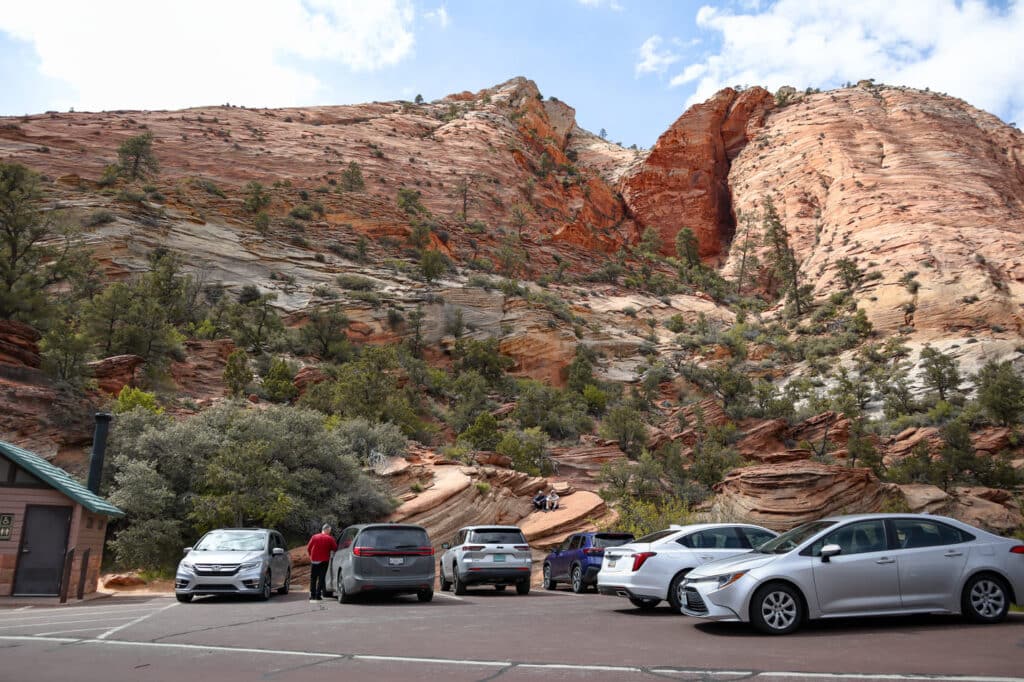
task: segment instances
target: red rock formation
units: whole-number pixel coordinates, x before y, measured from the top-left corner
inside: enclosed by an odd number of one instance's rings
[[[830,465],[809,461],[799,461],[780,464],[745,467],[731,471],[715,488],[718,495],[715,501],[715,509],[729,518],[738,518],[779,530],[786,530],[802,523],[835,513],[857,513],[878,511],[893,492],[892,487],[881,483],[870,469]]]
[[[909,484],[898,486],[910,511],[917,513],[929,513],[949,516],[996,533],[1005,534],[1012,533],[1024,523],[1024,517],[1018,504],[1011,493],[1003,490],[981,487],[957,487],[948,493],[935,486],[924,484]]]
[[[323,382],[329,380],[329,376],[316,366],[304,366],[296,374],[293,382],[298,390],[300,397],[312,386]]]
[[[231,339],[220,339],[216,340],[190,340],[185,343],[187,357],[184,361],[172,363],[171,372],[172,377],[182,393],[196,400],[211,400],[225,396],[226,387],[223,381],[223,373],[228,357],[236,348]]]
[[[876,331],[890,332],[909,326],[934,338],[957,330],[1024,329],[1024,311],[1020,306],[1024,276],[1024,134],[964,102],[938,93],[868,84],[811,95],[794,104],[772,111],[754,140],[734,160],[729,178],[735,210],[744,214],[760,214],[763,197],[772,196],[806,281],[821,299],[842,288],[836,262],[846,258],[881,277],[864,281],[855,294]],[[730,278],[738,267],[738,254],[733,250],[723,274]],[[917,284],[909,286],[901,280],[909,273]]]
[[[734,233],[734,220],[728,182],[730,164],[763,121],[765,114],[775,105],[771,94],[762,88],[756,87],[738,93],[730,88],[723,89],[706,102],[692,106],[660,137],[648,156],[638,168],[623,177],[621,191],[629,211],[641,231],[649,226],[656,229],[662,241],[662,254],[674,254],[676,233],[683,227],[690,227],[697,236],[702,259],[717,260]]]
[[[101,391],[109,394],[116,395],[126,386],[134,386],[137,369],[144,364],[144,359],[138,355],[126,354],[106,358],[87,364],[88,369]]]
[[[41,364],[41,358],[38,346],[40,335],[38,331],[26,324],[11,319],[0,319],[0,363],[31,368],[39,368]]]

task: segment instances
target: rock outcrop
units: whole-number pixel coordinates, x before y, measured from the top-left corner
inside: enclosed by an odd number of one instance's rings
[[[714,503],[714,513],[729,518],[741,519],[781,531],[830,514],[878,512],[894,493],[892,486],[881,483],[870,469],[831,465],[810,461],[800,461],[769,465],[751,466],[733,470],[714,488],[718,494]]]
[[[14,320],[0,319],[0,363],[14,367],[23,367],[38,369],[41,365],[41,358],[38,344],[40,333],[30,326]]]
[[[648,227],[655,228],[661,239],[664,255],[674,254],[676,233],[685,226],[691,228],[697,236],[701,258],[714,261],[723,255],[732,238],[735,226],[729,183],[731,163],[763,122],[765,115],[774,105],[774,98],[764,88],[757,87],[739,92],[727,87],[704,103],[692,106],[663,134],[640,165],[622,176],[621,192],[631,215],[641,231]]]
[[[1009,534],[1024,525],[1024,517],[1018,504],[1010,493],[1003,490],[980,487],[957,487],[948,493],[935,486],[926,484],[907,484],[898,486],[909,510],[916,513],[925,513],[949,516],[999,534]]]
[[[110,395],[116,395],[126,386],[134,386],[135,382],[137,369],[144,364],[144,358],[136,355],[126,354],[106,358],[87,364],[88,370],[96,382],[99,389],[103,392]]]
[[[1024,330],[1024,135],[993,116],[947,95],[903,88],[864,84],[810,96],[771,112],[754,138],[734,160],[728,177],[735,210],[749,216],[760,216],[763,198],[771,196],[787,231],[805,282],[822,298],[842,288],[836,262],[850,258],[866,276],[854,295],[877,331],[888,333],[904,328],[929,337],[950,336],[959,331]],[[729,278],[738,268],[739,253],[734,248],[723,274]],[[758,220],[751,227],[759,235]]]

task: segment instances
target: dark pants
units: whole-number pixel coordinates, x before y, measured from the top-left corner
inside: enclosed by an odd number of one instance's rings
[[[310,583],[310,597],[313,599],[321,599],[326,587],[326,574],[329,566],[329,562],[325,562],[315,563],[311,564]]]

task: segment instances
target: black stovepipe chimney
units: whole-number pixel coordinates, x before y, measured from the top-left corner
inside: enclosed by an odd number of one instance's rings
[[[87,487],[93,494],[98,494],[101,481],[109,426],[112,416],[108,413],[96,413],[92,455],[91,456]]]

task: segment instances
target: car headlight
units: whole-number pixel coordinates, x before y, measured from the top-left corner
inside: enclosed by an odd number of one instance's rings
[[[258,560],[252,561],[243,563],[239,565],[239,570],[246,570],[260,567],[261,562]]]
[[[717,589],[721,589],[735,582],[744,576],[748,572],[744,570],[734,573],[718,575],[708,580],[715,580],[717,584]]]
[[[191,572],[194,567],[192,562],[188,561],[181,561],[179,564],[179,570]]]

